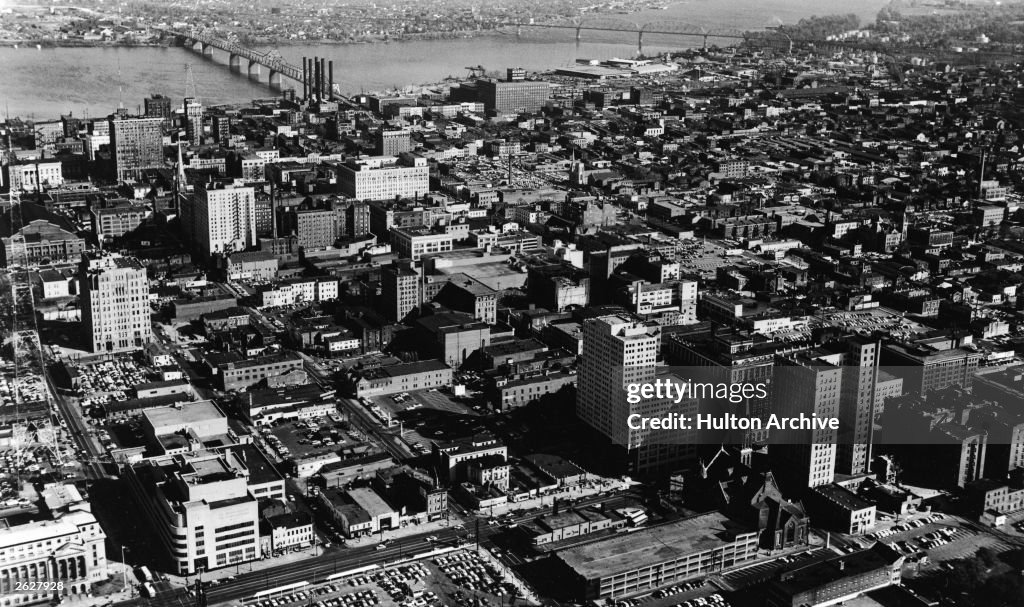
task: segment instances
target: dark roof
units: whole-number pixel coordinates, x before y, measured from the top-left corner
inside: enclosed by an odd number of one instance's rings
[[[877,542],[871,549],[861,551],[782,571],[772,585],[791,597],[828,586],[846,578],[850,578],[883,568],[890,568],[902,557],[890,548]]]
[[[21,218],[23,227],[34,221],[41,220],[51,223],[62,229],[75,234],[75,226],[67,218],[56,214],[48,210],[43,206],[35,203],[27,202],[21,202]],[[6,210],[0,217],[0,236],[4,237],[8,237],[12,235],[12,227],[11,210]]]

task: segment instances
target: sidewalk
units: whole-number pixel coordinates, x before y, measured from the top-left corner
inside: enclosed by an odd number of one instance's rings
[[[201,577],[202,581],[213,580],[222,580],[232,576],[240,575],[254,571],[260,571],[287,564],[304,560],[314,556],[314,547],[303,547],[299,552],[289,552],[278,556],[226,566],[215,570],[202,572]],[[172,587],[179,588],[187,586],[192,587],[195,583],[197,575],[183,576],[166,572],[166,576]],[[325,551],[322,545],[317,544],[315,556],[322,556]]]
[[[447,520],[442,518],[434,521],[418,524],[410,524],[405,527],[393,530],[389,530],[362,537],[350,539],[346,539],[345,544],[348,547],[358,547],[378,544],[382,541],[400,539],[411,536],[440,531],[451,528],[452,526],[462,522],[458,520]]]

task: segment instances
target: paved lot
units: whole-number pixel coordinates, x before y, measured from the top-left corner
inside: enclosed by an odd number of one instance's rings
[[[343,422],[336,422],[326,417],[322,417],[313,420],[289,421],[273,427],[269,429],[272,434],[277,437],[283,446],[287,448],[291,458],[296,458],[339,451],[344,448],[356,446],[364,443],[354,439],[349,432],[349,426]],[[308,427],[307,422],[314,425],[315,429]],[[313,441],[322,441],[318,447]],[[324,444],[323,440],[328,440],[330,444]]]
[[[482,428],[472,419],[480,415],[464,403],[452,399],[449,394],[439,391],[422,390],[408,393],[402,402],[395,402],[393,396],[378,396],[370,399],[371,403],[387,412],[402,423],[403,438],[409,444],[421,443],[426,449],[432,440],[446,441],[469,436]]]

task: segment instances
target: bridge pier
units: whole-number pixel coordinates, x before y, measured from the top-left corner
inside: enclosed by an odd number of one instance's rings
[[[241,57],[233,53],[229,53],[229,66],[232,71],[241,71]]]
[[[643,29],[638,32],[638,52],[637,50],[638,56],[643,55]]]
[[[213,53],[213,45],[203,42],[201,45],[201,54],[206,57],[212,57]]]
[[[516,29],[516,36],[517,38],[521,37],[522,30],[522,26],[521,24],[517,24]]]
[[[272,69],[271,69],[269,73],[269,85],[273,88],[282,88],[282,78],[280,73]]]
[[[707,52],[708,46],[707,42],[708,40],[708,34],[704,34],[703,37],[703,50]]]
[[[248,62],[247,75],[251,78],[255,77],[257,80],[259,77],[261,72],[260,68],[260,64],[255,61],[250,59]]]

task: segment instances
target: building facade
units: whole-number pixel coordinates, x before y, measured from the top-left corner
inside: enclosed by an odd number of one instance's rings
[[[126,477],[156,532],[156,538],[174,565],[174,571],[182,576],[258,559],[261,551],[258,501],[248,485],[249,471],[240,457],[230,452],[223,453],[197,452],[151,459],[126,468]]]
[[[163,118],[154,117],[148,118],[112,117],[109,120],[110,147],[112,151],[116,178],[119,182],[130,178],[138,179],[143,169],[163,167]]]
[[[88,342],[93,352],[121,352],[142,348],[152,340],[148,283],[146,270],[137,259],[113,254],[91,253],[83,255],[79,270],[79,283],[82,290],[82,319]]]
[[[214,182],[196,188],[194,208],[194,219],[196,230],[196,243],[206,258],[215,253],[239,252],[256,245],[255,191],[253,187],[242,185],[240,181],[229,184],[224,182]]]
[[[49,603],[54,596],[84,596],[90,592],[92,585],[107,580],[107,562],[105,548],[105,533],[93,515],[85,510],[71,510],[55,520],[47,520],[0,528],[0,605],[19,605],[35,603]],[[24,591],[18,584],[59,584],[58,589],[41,589],[37,591]]]

